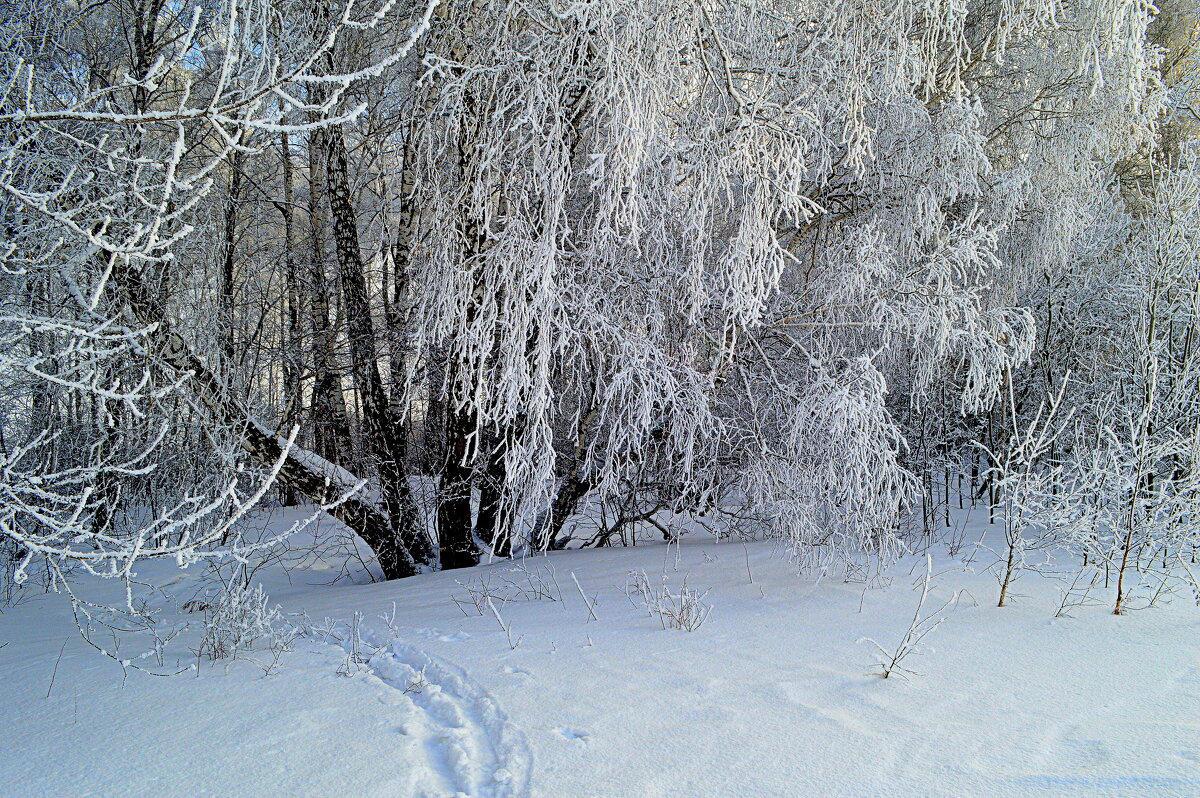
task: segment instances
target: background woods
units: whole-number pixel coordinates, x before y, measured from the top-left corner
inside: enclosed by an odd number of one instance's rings
[[[1004,515],[1006,576],[1048,535],[1116,573],[1114,610],[1122,611],[1126,575],[1153,558],[1190,557],[1196,507],[1200,296],[1200,177],[1193,155],[1196,14],[1183,4],[879,0],[808,3],[613,0],[351,4],[256,0],[204,3],[137,0],[44,4],[5,2],[0,37],[0,557],[11,580],[80,568],[125,577],[138,557],[207,558],[271,544],[241,536],[238,520],[257,501],[318,502],[369,545],[385,579],[563,546],[603,546],[705,526],[720,534],[780,536],[805,566],[868,555],[888,558],[948,520],[951,503],[987,501]]]

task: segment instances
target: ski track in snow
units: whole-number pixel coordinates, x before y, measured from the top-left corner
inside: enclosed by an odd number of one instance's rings
[[[532,765],[531,749],[523,733],[509,721],[496,700],[477,684],[460,668],[398,639],[382,636],[363,630],[362,641],[374,652],[364,665],[372,675],[410,701],[416,710],[415,719],[404,721],[404,733],[421,736],[428,756],[427,773],[441,784],[431,785],[437,792],[422,791],[419,795],[465,796],[471,798],[527,798]]]

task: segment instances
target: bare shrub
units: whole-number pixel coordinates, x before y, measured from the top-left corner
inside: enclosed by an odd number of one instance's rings
[[[196,653],[213,661],[234,659],[254,649],[260,641],[266,640],[266,650],[272,653],[273,659],[265,669],[269,672],[274,671],[280,656],[301,633],[300,629],[288,623],[280,607],[272,604],[261,586],[250,587],[239,583],[235,583],[220,594],[215,602],[192,604],[203,608],[204,616],[203,627],[204,633]]]
[[[629,572],[626,583],[626,596],[635,607],[634,596],[640,598],[642,607],[652,617],[657,617],[663,629],[678,629],[690,632],[699,629],[711,614],[712,606],[704,601],[709,591],[701,593],[689,587],[686,574],[678,591],[671,590],[664,575],[661,588],[653,589],[646,574],[643,570]]]

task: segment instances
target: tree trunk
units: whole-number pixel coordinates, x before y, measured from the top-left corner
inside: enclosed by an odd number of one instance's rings
[[[543,550],[552,550],[562,547],[561,534],[567,520],[576,510],[580,501],[585,497],[590,489],[590,484],[585,480],[580,479],[577,469],[573,468],[560,485],[553,500],[548,527],[540,543]]]
[[[391,248],[391,293],[389,297],[385,278],[384,295],[390,347],[391,405],[397,413],[408,400],[401,375],[406,373],[408,366],[410,336],[408,328],[409,277],[417,214],[414,205],[416,158],[414,148],[417,132],[415,116],[408,126],[400,176],[399,205],[395,240]]]
[[[334,332],[330,320],[329,287],[325,271],[325,247],[326,215],[321,199],[325,192],[324,130],[316,129],[309,136],[309,217],[312,250],[308,285],[309,293],[310,322],[312,327],[312,366],[314,377],[312,408],[315,449],[323,458],[344,466],[352,465],[351,434],[340,377],[336,369]]]
[[[176,373],[190,375],[189,385],[218,422],[227,424],[238,431],[242,447],[263,467],[274,467],[284,455],[284,441],[270,432],[266,426],[251,417],[247,409],[233,397],[220,379],[187,345],[167,319],[164,308],[134,269],[119,256],[107,252],[105,267],[111,266],[113,282],[121,289],[135,317],[145,325],[157,325],[151,340],[152,352]],[[418,564],[381,507],[359,493],[331,509],[330,513],[353,529],[375,553],[385,578],[406,577],[420,572]],[[312,453],[294,447],[283,461],[278,473],[278,480],[319,503],[329,503],[353,487],[336,467]]]
[[[222,249],[222,267],[220,291],[221,341],[223,362],[222,367],[228,385],[234,372],[234,365],[236,357],[234,333],[235,327],[235,273],[238,217],[238,206],[241,196],[243,152],[235,148],[230,158],[230,181],[225,207]]]
[[[281,132],[280,137],[284,190],[284,201],[279,207],[284,223],[284,260],[287,297],[282,348],[284,409],[282,423],[283,429],[290,429],[298,424],[303,416],[303,394],[301,383],[301,373],[297,352],[299,346],[301,309],[299,278],[294,250],[295,240],[293,174],[289,138],[287,132]],[[283,502],[286,507],[297,503],[297,493],[293,487],[285,486],[283,492]]]
[[[420,464],[423,474],[438,475],[445,458],[446,390],[446,374],[447,360],[445,348],[430,346],[425,350],[424,381],[426,393],[426,407],[422,422],[422,458]]]
[[[477,537],[490,545],[494,556],[501,557],[512,557],[513,533],[511,521],[511,509],[505,506],[507,474],[505,454],[509,444],[509,437],[502,430],[491,443],[480,486],[480,499],[476,525]]]
[[[471,508],[472,450],[471,441],[476,425],[474,415],[461,409],[448,408],[446,415],[446,456],[441,471],[437,511],[438,535],[442,569],[470,567],[478,563],[479,553],[474,540]]]
[[[327,159],[326,174],[346,326],[352,361],[352,371],[361,401],[365,435],[369,452],[377,461],[381,493],[393,525],[404,540],[404,545],[419,559],[432,561],[432,551],[424,531],[420,528],[406,468],[406,441],[403,433],[389,411],[389,403],[379,368],[374,322],[372,317],[357,229],[357,218],[350,189],[347,153],[342,130],[334,126],[325,135]]]
[[[595,387],[594,382],[590,388],[591,395],[587,412],[580,415],[576,431],[576,439],[569,468],[553,499],[548,525],[541,537],[535,544],[542,550],[560,548],[560,538],[566,522],[571,515],[575,513],[579,503],[587,494],[590,489],[590,482],[583,477],[581,468],[587,447],[589,432],[597,413],[595,406]]]

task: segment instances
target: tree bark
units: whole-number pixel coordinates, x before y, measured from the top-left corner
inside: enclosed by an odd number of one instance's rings
[[[491,442],[480,485],[480,497],[476,525],[477,537],[492,546],[493,556],[512,557],[512,538],[511,509],[505,506],[507,475],[505,457],[508,441],[505,431],[500,431]]]
[[[284,223],[284,263],[287,295],[282,346],[284,412],[282,425],[285,430],[298,425],[303,415],[303,393],[301,383],[301,373],[297,352],[299,347],[301,307],[299,277],[294,249],[295,239],[293,173],[289,137],[286,131],[280,134],[281,160],[283,175],[284,201],[279,207]],[[293,487],[285,485],[283,493],[284,506],[291,506],[297,503],[297,493]]]
[[[325,192],[324,130],[316,129],[309,136],[309,218],[312,251],[308,284],[309,292],[310,321],[312,328],[312,366],[314,377],[312,408],[315,449],[323,458],[348,467],[352,461],[351,432],[334,351],[335,337],[330,318],[329,287],[325,271],[325,245],[326,215],[321,199]]]
[[[437,511],[438,533],[442,569],[469,567],[478,564],[479,553],[474,540],[471,505],[472,460],[474,454],[471,440],[476,424],[473,414],[460,409],[448,408],[446,415],[446,457],[441,470]]]
[[[351,196],[347,152],[341,127],[333,127],[325,134],[327,183],[346,327],[352,361],[352,371],[362,405],[362,414],[369,451],[377,461],[382,496],[392,522],[408,550],[420,560],[432,560],[432,551],[424,531],[420,528],[406,468],[406,443],[403,431],[390,413],[388,396],[380,373],[374,321],[372,317],[357,229],[357,216]]]
[[[235,149],[230,158],[230,181],[225,205],[222,254],[222,269],[219,301],[222,326],[221,335],[223,373],[228,381],[234,372],[235,354],[235,273],[237,238],[238,208],[241,194],[243,154],[241,150]]]
[[[553,498],[547,528],[540,531],[540,538],[532,543],[541,550],[554,549],[561,546],[560,537],[567,520],[576,510],[580,501],[586,496],[591,487],[590,481],[583,476],[583,465],[591,431],[597,416],[596,401],[596,386],[593,380],[588,388],[588,403],[581,410],[576,428],[576,435],[567,472]]]

